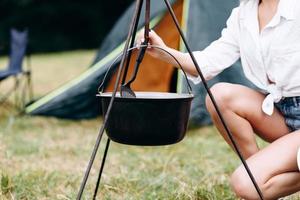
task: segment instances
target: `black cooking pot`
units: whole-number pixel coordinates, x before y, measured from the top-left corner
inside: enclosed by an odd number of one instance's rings
[[[163,93],[153,92],[136,92],[136,98],[124,98],[118,93],[115,99],[106,127],[106,131],[109,138],[114,141],[120,143],[132,145],[145,145],[149,146],[174,144],[182,140],[186,131],[189,117],[191,102],[193,98],[192,94]],[[113,93],[100,93],[103,112],[105,115]]]
[[[152,92],[135,92],[136,98],[130,98],[121,96],[119,92],[115,96],[113,105],[108,119],[106,125],[106,132],[109,138],[113,141],[124,144],[133,145],[148,146],[167,145],[176,143],[180,141],[184,138],[187,128],[191,104],[193,97],[189,83],[188,84],[189,93],[187,94]],[[99,96],[101,100],[102,109],[104,115],[107,113],[109,105],[113,95],[111,92],[102,92],[105,80],[104,79],[99,88]],[[180,64],[174,56],[159,47],[152,46],[150,47],[160,49],[170,55],[178,64],[182,68]],[[184,73],[185,77],[188,83],[186,74]],[[115,62],[113,62],[112,67]]]

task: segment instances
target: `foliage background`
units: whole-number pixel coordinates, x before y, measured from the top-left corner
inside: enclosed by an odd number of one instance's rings
[[[7,46],[9,39],[9,29],[12,27],[16,27],[20,29],[28,28],[30,32],[30,48],[32,52],[45,52],[78,49],[86,49],[97,48],[114,23],[125,10],[133,0],[110,0],[108,1],[100,0],[19,0],[0,0],[0,46]]]

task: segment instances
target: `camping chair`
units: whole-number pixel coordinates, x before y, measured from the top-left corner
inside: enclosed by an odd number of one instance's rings
[[[9,63],[6,69],[0,71],[0,84],[4,80],[13,77],[14,79],[14,83],[13,87],[4,94],[5,95],[0,96],[0,105],[2,105],[9,97],[15,91],[15,105],[20,108],[24,108],[26,97],[25,90],[28,90],[28,97],[30,101],[33,95],[31,83],[31,75],[30,64],[27,70],[23,70],[22,67],[23,60],[25,56],[28,39],[28,31],[26,30],[20,32],[14,29],[11,29],[10,34],[11,38],[10,45],[10,50]],[[25,77],[26,80],[25,84],[22,84]],[[19,95],[22,95],[20,100]],[[17,90],[20,89],[21,93]]]

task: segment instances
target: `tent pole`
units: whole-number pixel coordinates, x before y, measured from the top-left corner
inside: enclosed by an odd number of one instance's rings
[[[198,73],[207,92],[214,106],[223,126],[224,127],[229,138],[235,150],[246,170],[258,194],[261,200],[264,200],[263,195],[251,171],[249,167],[241,153],[237,144],[224,119],[223,115],[222,115],[213,95],[212,94],[204,77],[196,60],[190,48],[178,21],[174,12],[171,5],[168,0],[164,0],[164,1],[173,20],[180,35],[189,54],[195,66]]]
[[[117,77],[111,99],[102,125],[99,131],[99,133],[97,137],[96,142],[94,146],[92,154],[90,159],[84,176],[77,196],[76,200],[81,200],[89,175],[95,159],[101,140],[111,111],[115,98],[118,88],[121,76],[122,71],[124,67],[126,56],[128,50],[130,39],[133,33],[134,29],[135,23],[137,20],[138,11],[141,7],[140,5],[142,2],[142,0],[137,0],[136,6],[130,27],[123,52],[120,66],[118,72]]]

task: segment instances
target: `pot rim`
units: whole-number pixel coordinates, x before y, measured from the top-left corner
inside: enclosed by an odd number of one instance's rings
[[[136,98],[131,98],[121,97],[119,92],[116,93],[116,97],[114,98],[123,99],[153,99],[160,100],[177,99],[189,99],[194,98],[194,96],[193,94],[185,93],[178,93],[160,92],[145,92],[143,91],[137,92],[135,90]],[[96,96],[101,97],[112,97],[112,92],[101,92]]]

